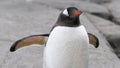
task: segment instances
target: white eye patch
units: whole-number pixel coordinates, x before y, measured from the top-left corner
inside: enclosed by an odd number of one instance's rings
[[[67,9],[66,8],[63,12],[64,15],[69,16]]]

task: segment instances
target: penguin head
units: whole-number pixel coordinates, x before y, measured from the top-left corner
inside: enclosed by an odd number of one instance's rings
[[[62,15],[63,15],[72,19],[73,18],[79,17],[79,16],[83,13],[76,8],[74,7],[68,7],[67,9],[63,10]]]
[[[72,27],[79,26],[80,22],[79,21],[79,16],[83,13],[76,8],[74,7],[69,7],[65,9],[64,9],[59,16],[58,19],[57,24],[56,22],[57,25],[66,26]]]

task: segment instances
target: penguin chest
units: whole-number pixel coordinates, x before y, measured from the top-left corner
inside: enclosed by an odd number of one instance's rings
[[[75,27],[61,27],[57,26],[59,27],[54,28],[50,35],[50,38],[49,36],[48,41],[46,45],[45,54],[46,66],[49,68],[87,68],[88,62],[87,64],[88,57],[87,53],[88,53],[88,38],[87,33],[84,27],[85,26]]]

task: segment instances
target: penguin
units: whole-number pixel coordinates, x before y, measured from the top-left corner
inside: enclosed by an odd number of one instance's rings
[[[87,33],[86,29],[85,28],[80,22],[79,17],[82,13],[82,11],[79,11],[77,8],[73,7],[69,7],[67,8],[61,12],[56,23],[53,27],[50,33],[50,34],[35,35],[27,37],[17,41],[11,46],[10,51],[13,52],[22,47],[32,45],[30,44],[35,44],[46,45],[44,51],[44,55],[43,68],[88,68],[88,45],[91,44],[97,48],[99,46],[99,42],[98,38],[94,35],[90,33]],[[45,37],[48,37],[47,41],[46,41]],[[33,40],[35,39],[35,41],[29,42],[29,41]],[[34,39],[32,39],[33,37]]]
[[[49,36],[49,34],[40,34],[38,35],[32,35],[27,37],[21,38],[23,39],[18,40],[12,44],[12,46],[10,48],[10,52],[13,52],[22,47],[29,46],[33,45],[31,44],[45,45],[45,44],[47,41],[46,37],[47,39]],[[92,44],[96,49],[99,45],[99,41],[98,38],[94,35],[90,33],[88,33],[89,43],[90,44]],[[68,15],[66,9],[63,13],[66,15]],[[52,28],[53,29],[56,25]]]
[[[79,16],[83,13],[76,8],[74,7],[70,7],[66,9],[61,13],[60,14],[56,23],[52,31],[51,32],[47,42],[46,45],[44,53],[44,63],[43,68],[88,68],[88,50],[89,40],[87,32],[84,26],[80,23],[79,18]]]

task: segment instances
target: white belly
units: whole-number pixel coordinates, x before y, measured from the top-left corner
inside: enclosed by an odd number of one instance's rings
[[[45,67],[43,68],[88,68],[88,42],[89,44],[88,39],[87,33],[84,27],[85,26],[73,27],[63,27],[57,26],[59,27],[55,27],[53,31],[51,33],[49,39],[48,37],[48,41],[46,45],[44,56],[45,57],[44,60],[45,58],[44,64],[46,65],[42,65]]]

